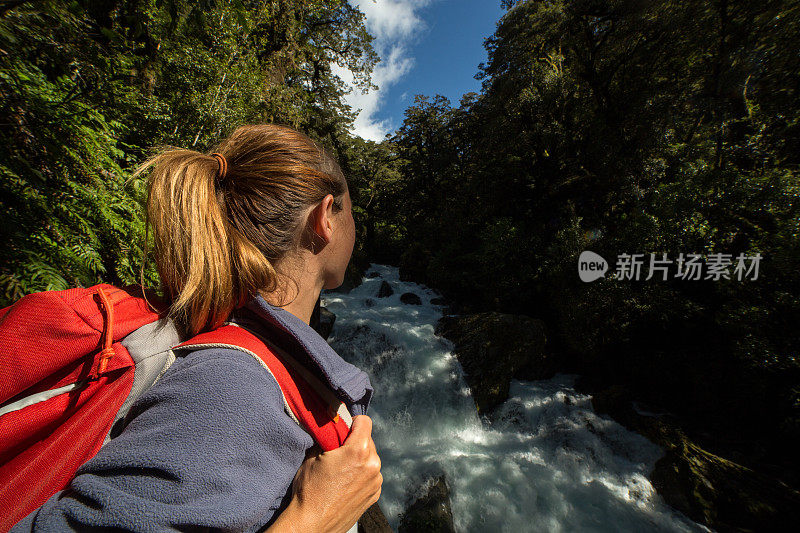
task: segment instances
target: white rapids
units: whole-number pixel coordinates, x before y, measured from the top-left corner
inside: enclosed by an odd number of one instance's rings
[[[433,332],[444,307],[429,302],[439,294],[423,285],[400,281],[397,267],[372,264],[366,273],[378,272],[379,277],[365,277],[362,284],[347,294],[323,291],[321,304],[337,315],[329,343],[345,359],[368,373],[375,391],[368,415],[373,419],[373,435],[382,463],[383,485],[380,504],[393,529],[397,530],[403,509],[419,496],[422,484],[432,475],[444,473],[448,483],[455,529],[459,532],[550,532],[607,531],[612,532],[709,531],[664,504],[646,477],[662,453],[660,448],[608,418],[593,413],[590,396],[574,391],[574,376],[562,375],[543,381],[512,381],[509,399],[501,406],[493,424],[481,423],[460,365],[452,352],[453,344]],[[410,291],[421,298],[421,305],[401,304],[400,295]],[[392,296],[377,298],[381,282],[386,281],[394,291]]]

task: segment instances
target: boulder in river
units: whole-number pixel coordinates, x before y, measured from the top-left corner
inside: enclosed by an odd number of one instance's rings
[[[309,325],[325,339],[327,339],[331,332],[336,318],[336,315],[321,305],[319,299],[311,316]]]
[[[414,305],[421,305],[421,300],[419,296],[410,292],[401,294],[400,301],[405,304]]]
[[[479,413],[486,413],[507,399],[512,378],[529,380],[551,378],[556,371],[552,359],[544,350],[546,338],[543,321],[531,317],[493,312],[466,315],[444,316],[437,324],[435,332],[451,341],[455,346],[455,353],[463,368]]]
[[[449,495],[450,491],[444,475],[438,475],[431,483],[424,495],[409,506],[400,518],[398,533],[415,533],[419,532],[442,533],[455,533]]]
[[[441,297],[436,297],[430,300],[430,304],[435,305],[447,305],[445,298]]]
[[[388,282],[384,280],[381,284],[377,296],[379,298],[391,296],[394,292]]]
[[[320,307],[319,327],[318,332],[324,339],[328,338],[333,328],[336,319],[336,315],[323,306]]]
[[[658,460],[650,476],[651,482],[665,502],[694,520],[721,531],[784,531],[786,524],[800,523],[800,493],[778,480],[709,452],[690,440],[670,416],[655,414],[637,409],[625,388],[614,386],[595,394],[592,401],[596,413],[608,414],[625,426],[640,433],[665,450],[665,456]]]

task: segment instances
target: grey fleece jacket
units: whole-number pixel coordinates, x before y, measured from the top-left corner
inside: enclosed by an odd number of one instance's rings
[[[285,413],[282,397],[275,379],[251,356],[236,350],[212,348],[195,351],[177,359],[157,382],[133,404],[124,430],[104,446],[97,455],[81,466],[69,486],[56,494],[12,528],[12,532],[81,531],[118,528],[128,531],[198,531],[203,530],[258,531],[270,525],[290,501],[292,481],[309,448],[314,445],[313,439]],[[342,359],[313,328],[282,308],[274,307],[260,297],[250,302],[238,316],[298,359],[333,390],[353,415],[366,414],[373,391],[367,374]]]

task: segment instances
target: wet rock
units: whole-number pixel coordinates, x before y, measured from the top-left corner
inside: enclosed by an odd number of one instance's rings
[[[321,310],[322,308],[320,299],[317,299],[314,309],[312,312],[309,323],[310,327],[322,335],[321,330]]]
[[[320,305],[320,300],[318,299],[316,303],[310,319],[309,325],[325,339],[327,340],[332,330],[336,317],[336,315]]]
[[[333,328],[336,319],[336,315],[323,306],[320,307],[319,327],[318,332],[323,338],[327,340]]]
[[[380,274],[376,271],[372,271],[374,272],[371,272],[366,276],[370,279],[374,278],[379,277]]]
[[[555,367],[551,358],[544,350],[546,338],[543,321],[526,316],[487,312],[460,316],[454,315],[445,316],[437,323],[436,334],[445,337],[455,345],[455,353],[463,368],[479,413],[484,414],[508,399],[511,378],[528,380],[549,378],[555,374]]]
[[[410,292],[408,292],[401,295],[400,300],[402,303],[412,305],[421,305],[421,300],[419,296]]]
[[[432,481],[425,494],[408,507],[401,517],[398,533],[436,532],[447,533],[455,533],[449,495],[450,491],[444,475],[440,475]]]
[[[430,300],[430,304],[435,305],[447,305],[445,298],[441,297],[436,297]]]
[[[592,404],[598,414],[607,414],[630,429],[638,432],[665,450],[665,455],[658,461],[649,477],[656,490],[668,504],[694,520],[721,531],[781,531],[785,524],[800,522],[800,493],[780,481],[707,451],[688,438],[678,425],[675,418],[668,415],[656,414],[632,402],[628,391],[617,385],[594,394]]]
[[[393,533],[393,532],[385,516],[378,503],[377,502],[370,506],[358,520],[358,533]]]
[[[384,280],[382,282],[377,295],[379,298],[391,296],[394,292],[388,282]]]

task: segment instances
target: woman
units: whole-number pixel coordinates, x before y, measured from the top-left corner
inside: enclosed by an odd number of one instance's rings
[[[152,157],[136,170],[135,176],[149,169],[147,214],[154,241],[154,257],[172,317],[187,337],[217,327],[228,319],[242,323],[288,350],[306,356],[300,363],[334,392],[354,416],[350,433],[342,448],[321,454],[310,436],[287,415],[278,384],[252,357],[240,351],[221,348],[200,349],[178,358],[156,383],[136,401],[126,419],[126,427],[79,469],[70,485],[17,524],[11,531],[64,531],[109,527],[135,531],[221,529],[228,531],[347,531],[381,493],[380,461],[371,438],[371,422],[366,413],[373,390],[366,374],[340,358],[308,324],[321,290],[340,286],[352,252],[355,232],[347,183],[334,159],[308,137],[288,127],[273,125],[241,126],[209,155],[190,150],[168,149]]]

